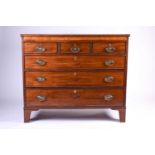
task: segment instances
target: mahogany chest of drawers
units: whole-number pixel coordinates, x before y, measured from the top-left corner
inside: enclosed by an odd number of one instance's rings
[[[24,96],[24,122],[30,121],[30,117],[31,111],[48,108],[108,108],[118,110],[120,122],[125,122],[126,100],[126,89],[127,67],[128,43],[129,34],[117,35],[42,35],[22,34],[23,64],[23,74]]]

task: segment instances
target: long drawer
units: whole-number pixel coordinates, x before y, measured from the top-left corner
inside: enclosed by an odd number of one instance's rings
[[[106,106],[121,106],[123,105],[124,97],[123,89],[98,89],[26,89],[25,91],[26,105],[29,106],[46,106],[65,107],[70,107],[70,106],[75,108],[79,106],[83,107],[86,106],[101,106],[99,107]]]
[[[92,71],[83,72],[77,71],[79,72],[76,71],[72,72],[26,72],[25,74],[26,78],[26,86],[29,87],[54,87],[77,86],[123,86],[124,84],[124,72],[122,71],[117,72],[103,71],[92,72]]]
[[[25,68],[28,69],[67,69],[80,68],[80,69],[84,68],[97,69],[95,68],[104,69],[123,69],[125,66],[125,57],[121,56],[25,56]]]

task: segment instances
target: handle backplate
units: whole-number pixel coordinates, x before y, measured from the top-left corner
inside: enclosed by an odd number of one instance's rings
[[[112,46],[111,42],[110,44],[109,42],[108,47],[105,48],[105,51],[108,53],[112,53],[116,51],[116,48]]]
[[[104,76],[104,81],[108,83],[111,82],[113,82],[114,78],[113,76],[106,76],[105,78]]]
[[[104,98],[105,101],[109,101],[113,100],[114,96],[113,98],[113,95],[109,94],[107,95],[105,95]]]
[[[36,80],[40,82],[45,81],[46,80],[44,76],[39,76],[35,78],[37,79]]]
[[[36,60],[36,64],[41,65],[39,66],[43,66],[47,63],[43,60],[41,59],[37,59],[39,60]]]
[[[46,100],[46,96],[41,95],[37,95],[39,96],[36,96],[36,99],[41,102],[45,101]]]
[[[70,49],[72,53],[79,53],[81,49],[78,47],[73,47]]]
[[[105,60],[104,63],[106,66],[111,66],[116,62],[114,60],[110,59],[109,60]]]
[[[47,48],[40,46],[38,46],[34,49],[39,52],[44,52],[46,49]]]

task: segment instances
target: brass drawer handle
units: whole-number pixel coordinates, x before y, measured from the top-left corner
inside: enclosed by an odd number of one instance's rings
[[[105,95],[104,98],[105,101],[109,101],[113,100],[114,96],[113,98],[113,95],[109,94],[107,95]]]
[[[37,62],[36,63],[41,66],[43,66],[47,63],[43,60],[39,59],[35,61]]]
[[[107,82],[111,82],[115,79],[114,78],[113,76],[106,76],[105,78],[104,76],[104,81]]]
[[[73,47],[70,49],[72,53],[79,53],[81,49],[78,47]]]
[[[111,42],[110,44],[109,42],[108,47],[105,48],[105,49],[107,53],[111,53],[115,52],[116,49],[113,47],[112,46]]]
[[[35,49],[36,51],[43,52],[47,49],[46,48],[41,46],[37,46]]]
[[[41,102],[45,101],[46,100],[46,96],[41,95],[37,95],[39,96],[36,96],[36,99]]]
[[[36,76],[36,80],[40,82],[47,80],[46,79],[46,78],[42,76],[38,76],[37,78]]]
[[[110,60],[105,60],[104,63],[106,66],[111,66],[116,62],[114,60],[108,59]]]

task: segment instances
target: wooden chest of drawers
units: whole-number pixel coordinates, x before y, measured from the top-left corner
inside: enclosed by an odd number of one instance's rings
[[[129,35],[58,35],[40,35],[22,34],[23,60],[23,73],[24,95],[24,122],[29,122],[31,111],[46,108],[110,108],[118,111],[119,113],[120,122],[125,122],[126,100],[126,87],[127,67],[128,39]]]

